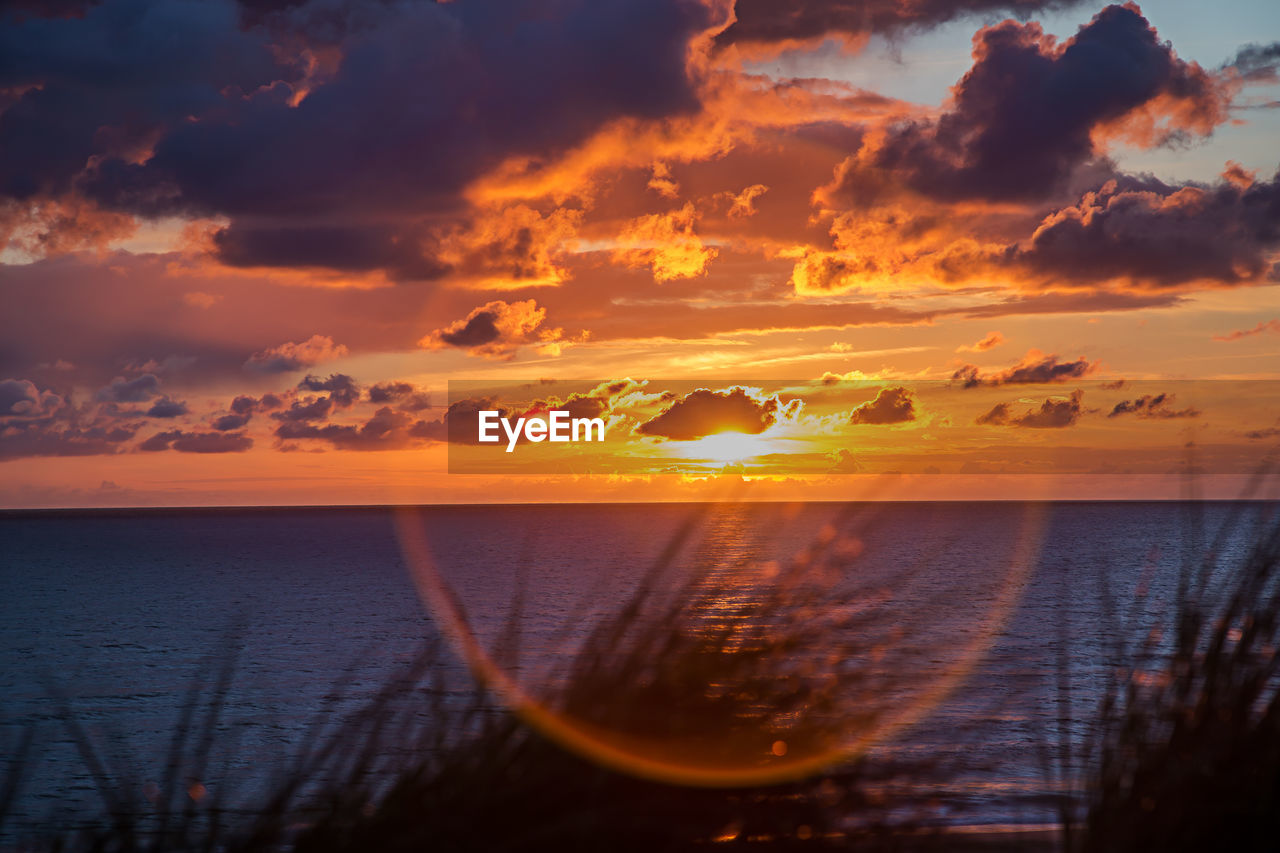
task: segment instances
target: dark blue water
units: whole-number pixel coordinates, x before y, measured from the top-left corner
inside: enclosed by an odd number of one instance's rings
[[[696,519],[679,565],[711,564],[721,579],[767,577],[833,532],[853,543],[835,581],[885,591],[881,605],[907,629],[886,664],[910,671],[951,671],[960,661],[974,664],[962,684],[883,749],[957,759],[950,781],[957,823],[1042,823],[1053,817],[1038,795],[1050,789],[1040,756],[1063,714],[1054,680],[1067,662],[1078,738],[1114,658],[1116,642],[1171,603],[1180,566],[1207,547],[1207,536],[1240,514],[1220,548],[1228,559],[1246,547],[1254,524],[1274,507],[1259,505],[1145,503],[1045,504],[728,505],[710,508],[666,505],[530,506],[428,508],[414,515],[434,569],[454,589],[481,644],[492,644],[512,618],[512,602],[524,602],[517,619],[523,678],[537,682],[582,641],[588,626],[619,607],[682,525]],[[209,685],[230,653],[236,664],[208,784],[253,788],[284,760],[316,718],[339,714],[368,695],[436,633],[415,577],[421,557],[406,557],[394,512],[385,508],[0,514],[0,747],[9,750],[25,730],[37,731],[12,826],[72,825],[98,809],[92,780],[62,719],[71,712],[131,785],[156,779],[174,725],[192,686]],[[993,621],[992,640],[973,661],[959,652]],[[447,664],[457,680],[468,676],[456,657]],[[662,582],[677,584],[679,568]]]

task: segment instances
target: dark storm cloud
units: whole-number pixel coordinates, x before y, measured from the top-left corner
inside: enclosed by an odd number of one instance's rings
[[[259,401],[251,396],[245,395],[240,395],[233,399],[230,408],[233,413],[244,415],[250,415],[259,409]]]
[[[566,411],[572,419],[585,418],[591,419],[604,416],[610,412],[617,398],[642,388],[642,383],[629,379],[602,382],[587,392],[573,392],[564,398],[552,397],[536,400],[530,405],[526,415],[541,415],[546,412],[555,410]]]
[[[211,425],[214,430],[226,432],[240,429],[246,426],[252,418],[252,414],[227,414],[214,419]]]
[[[44,456],[77,456],[111,454],[119,451],[123,443],[132,439],[139,425],[119,418],[113,410],[115,403],[77,408],[61,395],[41,388],[29,380],[7,379],[0,382],[0,460]]]
[[[607,396],[602,396],[578,394],[572,394],[563,401],[556,399],[538,401],[531,409],[537,412],[555,410],[566,411],[571,418],[598,418],[609,410],[610,401]]]
[[[916,417],[912,393],[904,387],[882,388],[875,398],[854,408],[850,415],[851,424],[876,425],[886,425],[913,421]]]
[[[1198,417],[1201,413],[1193,407],[1178,409],[1173,408],[1174,395],[1165,393],[1154,395],[1143,395],[1133,400],[1125,400],[1116,404],[1107,417],[1112,418],[1130,414],[1145,419],[1169,419]]]
[[[108,385],[97,392],[96,399],[100,401],[119,403],[135,403],[147,401],[159,395],[160,380],[155,374],[147,373],[132,379],[126,379],[122,377],[116,377]]]
[[[413,393],[401,399],[397,404],[396,408],[402,411],[415,413],[436,407],[429,395],[425,393]]]
[[[12,425],[0,435],[0,459],[11,459],[25,457],[106,455],[120,452],[122,443],[132,439],[137,429],[133,426],[104,424],[84,427],[73,426],[51,427],[32,425]]]
[[[555,404],[554,409],[566,411],[572,419],[585,418],[590,419],[600,417],[608,411],[610,402],[608,398],[603,397],[573,394],[562,402]]]
[[[280,395],[273,393],[268,393],[259,398],[247,395],[240,395],[234,398],[228,407],[231,412],[213,419],[210,425],[215,431],[228,432],[240,429],[248,425],[256,413],[273,411],[284,407],[284,401]],[[328,409],[333,403],[324,398],[327,402],[323,413],[318,413],[315,417],[322,418],[327,415]],[[292,412],[296,416],[301,416],[303,412]],[[298,409],[296,401],[294,405]]]
[[[745,389],[736,387],[725,392],[699,388],[674,402],[660,414],[638,426],[636,431],[644,435],[663,437],[674,440],[692,440],[723,432],[758,434],[770,427],[776,420],[780,404],[776,396],[760,401],[749,395]]]
[[[419,341],[419,346],[429,349],[440,349],[450,347],[468,350],[470,354],[487,358],[508,360],[514,357],[520,346],[542,338],[557,337],[559,332],[539,331],[546,317],[546,308],[539,308],[534,298],[510,303],[502,300],[495,300],[473,309],[467,316],[429,334]]]
[[[344,374],[332,374],[327,378],[322,380],[318,376],[308,375],[298,384],[297,389],[316,392],[328,392],[330,397],[336,405],[342,408],[348,408],[358,401],[361,393],[359,385],[351,376]]]
[[[1049,398],[1044,401],[1039,409],[1032,409],[1019,414],[1015,414],[1010,403],[998,403],[991,410],[977,418],[975,422],[980,425],[1006,426],[1043,429],[1054,428],[1064,428],[1074,425],[1085,411],[1082,406],[1083,392],[1077,389],[1067,398]]]
[[[212,419],[209,426],[217,432],[231,432],[246,427],[257,413],[268,412],[278,424],[274,433],[281,442],[315,439],[346,449],[381,449],[408,445],[415,439],[427,438],[421,425],[409,413],[429,408],[429,404],[412,384],[404,382],[383,382],[371,387],[366,396],[372,403],[395,403],[394,407],[382,406],[362,427],[328,423],[330,417],[357,404],[364,393],[360,384],[351,375],[332,374],[326,378],[308,374],[294,389],[279,394],[267,393],[260,398],[244,395],[235,397],[227,407],[231,412]],[[328,392],[321,396],[308,396],[303,399],[290,399],[286,409],[284,398],[294,398],[297,391]]]
[[[433,407],[430,397],[425,393],[418,391],[415,386],[407,382],[384,382],[376,384],[369,388],[367,395],[369,401],[376,404],[395,403],[395,408],[409,412],[419,412]]]
[[[187,116],[208,116],[273,80],[297,78],[298,73],[276,63],[265,31],[241,31],[234,3],[181,0],[115,0],[83,9],[82,17],[33,17],[9,10],[0,19],[0,89],[23,90],[23,96],[0,116],[0,194],[18,199],[66,193],[80,179],[93,179],[85,169],[91,158],[104,157],[106,165],[135,159],[158,136],[187,121]],[[155,205],[167,191],[157,186],[138,185],[138,195],[116,199],[123,204]]]
[[[63,399],[58,395],[49,391],[43,391],[30,380],[7,379],[0,382],[0,425],[4,424],[8,418],[21,418],[28,419],[49,416],[63,406]]]
[[[242,415],[248,415],[263,411],[269,411],[280,408],[285,404],[281,396],[274,393],[268,393],[259,398],[246,395],[241,395],[234,398],[229,408],[234,413]]]
[[[244,265],[317,265],[343,270],[386,269],[401,277],[432,278],[442,272],[423,229],[462,210],[461,188],[510,157],[549,158],[580,142],[606,122],[623,117],[660,118],[694,111],[699,102],[685,63],[689,39],[714,22],[708,6],[689,0],[579,0],[431,2],[253,4],[243,10],[228,0],[122,0],[88,8],[82,18],[9,17],[0,31],[0,89],[22,91],[21,98],[0,116],[0,194],[17,199],[81,192],[110,210],[147,214],[226,215],[232,223],[214,239],[226,262]],[[338,66],[311,69],[309,47],[332,48]]]
[[[1019,362],[1006,370],[983,374],[976,365],[966,364],[954,371],[951,380],[961,382],[963,388],[972,388],[980,385],[1043,384],[1060,382],[1085,377],[1097,369],[1097,362],[1090,362],[1083,356],[1073,361],[1064,361],[1056,354],[1045,355],[1033,349]]]
[[[1267,44],[1251,43],[1239,49],[1235,58],[1227,67],[1235,70],[1246,80],[1259,83],[1274,82],[1277,78],[1277,70],[1280,66],[1280,41]]]
[[[173,418],[190,413],[187,404],[183,401],[176,401],[166,396],[156,400],[145,413],[146,417],[157,418]]]
[[[1040,277],[1088,283],[1120,279],[1148,288],[1172,287],[1202,280],[1231,285],[1278,278],[1272,256],[1280,244],[1280,172],[1269,181],[1242,183],[1226,179],[1211,185],[1166,185],[1152,178],[1122,178],[1110,181],[1096,192],[1086,194],[1078,204],[1047,216],[1028,241],[1010,248],[1001,260]]]
[[[308,375],[298,384],[297,391],[311,391],[330,392],[323,397],[308,397],[304,400],[294,400],[286,410],[271,412],[271,417],[283,424],[299,424],[328,419],[330,414],[340,409],[351,409],[360,398],[360,385],[345,373],[335,373],[324,379]],[[254,401],[250,397],[242,406],[242,415],[265,408],[266,398],[273,397],[276,402],[280,397],[267,393],[261,401]],[[233,411],[239,401],[247,399],[238,396],[232,403]]]
[[[975,64],[954,89],[954,106],[936,121],[917,121],[897,127],[882,141],[868,146],[844,168],[837,193],[855,204],[868,202],[893,182],[929,196],[946,199],[977,198],[995,200],[1039,199],[1065,187],[1076,170],[1096,157],[1092,135],[1099,126],[1119,120],[1163,95],[1178,100],[1184,119],[1203,129],[1225,119],[1225,105],[1213,79],[1197,65],[1177,59],[1168,43],[1162,42],[1135,6],[1109,6],[1059,49],[1036,25],[1008,21],[982,30],[975,38]]]
[[[410,429],[416,424],[409,414],[395,411],[389,407],[381,407],[361,426],[330,424],[320,426],[306,423],[286,422],[277,427],[275,435],[282,442],[294,440],[318,440],[330,443],[335,449],[352,450],[389,450],[408,446],[424,436]]]
[[[7,379],[0,383],[0,417],[24,414],[39,408],[39,394],[35,385],[29,381],[22,380]]]
[[[325,420],[334,408],[334,402],[329,396],[322,397],[311,397],[304,401],[294,401],[287,410],[272,413],[272,418],[284,422],[304,422]]]
[[[373,385],[368,392],[369,402],[380,403],[391,402],[414,392],[414,386],[406,382],[384,382]]]
[[[413,235],[411,230],[392,229],[384,225],[262,227],[236,223],[215,233],[213,239],[220,260],[232,266],[320,267],[353,272],[385,267],[398,278],[421,280],[436,279],[448,272],[450,268],[423,253],[433,250],[428,237]]]
[[[999,384],[1037,383],[1058,382],[1082,377],[1096,369],[1096,363],[1091,363],[1083,356],[1073,361],[1061,361],[1057,355],[1049,355],[1038,359],[1029,357],[1008,370],[996,375],[993,379]]]
[[[735,7],[736,21],[716,38],[718,44],[751,43],[769,43],[839,35],[858,36],[876,33],[894,34],[905,30],[926,28],[972,13],[1008,12],[1022,16],[1044,9],[1068,6],[1077,0],[827,0],[806,0],[802,2],[779,2],[775,0],[737,0]]]
[[[478,310],[466,318],[464,322],[440,331],[437,336],[441,342],[450,346],[462,348],[478,347],[492,342],[498,339],[501,333],[497,326],[497,312],[490,310]]]
[[[153,435],[138,445],[138,449],[145,452],[157,452],[171,449],[179,452],[205,454],[240,452],[248,451],[253,445],[253,439],[240,433],[206,432],[186,432],[179,430],[170,430]]]
[[[489,397],[461,399],[451,403],[443,416],[437,421],[418,420],[409,429],[409,434],[414,438],[465,445],[479,445],[479,411],[497,411],[499,417],[512,417],[516,414],[509,406]]]

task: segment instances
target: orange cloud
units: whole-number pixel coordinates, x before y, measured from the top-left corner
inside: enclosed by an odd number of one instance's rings
[[[878,269],[873,260],[841,252],[811,250],[805,252],[795,265],[789,282],[798,295],[813,295],[842,292],[856,288],[859,284]]]
[[[910,422],[916,419],[914,400],[912,392],[906,388],[901,386],[881,389],[875,398],[854,408],[850,415],[850,423],[857,425],[886,425]]]
[[[1098,125],[1092,132],[1093,141],[1100,147],[1120,140],[1146,149],[1199,137],[1209,137],[1218,126],[1229,120],[1232,102],[1241,87],[1238,79],[1230,75],[1212,75],[1191,61],[1185,65],[1185,77],[1177,89],[1160,93],[1150,100],[1113,121]]]
[[[757,211],[754,204],[755,200],[768,191],[769,187],[762,184],[755,184],[744,188],[739,194],[729,194],[731,203],[727,214],[729,218],[743,218],[755,215]]]
[[[716,391],[704,388],[698,389],[676,400],[658,415],[638,426],[636,431],[641,434],[682,441],[693,440],[718,433],[733,432],[755,435],[763,432],[776,422],[780,414],[794,413],[800,406],[798,399],[784,405],[776,395],[764,397],[751,389],[735,386],[726,390]]]
[[[627,118],[610,123],[580,145],[556,158],[512,157],[476,180],[466,190],[473,205],[546,199],[561,204],[569,201],[590,202],[619,171],[635,169],[650,171],[665,190],[670,176],[654,173],[656,162],[668,171],[677,163],[709,162],[766,137],[772,131],[816,126],[851,127],[917,115],[918,107],[833,80],[776,80],[747,74],[704,56],[697,76],[701,81],[701,108],[695,113],[654,120]]]
[[[647,185],[649,189],[653,190],[665,198],[676,200],[679,196],[679,184],[672,178],[670,168],[665,164],[660,162],[654,164],[651,177]]]
[[[442,238],[437,256],[441,262],[451,267],[454,277],[480,289],[512,289],[526,287],[560,285],[570,276],[561,261],[572,249],[582,217],[581,209],[556,208],[545,214],[525,204],[486,205],[478,209],[473,220],[467,226],[459,226]]]
[[[511,303],[496,300],[474,309],[464,318],[431,333],[419,341],[419,347],[431,350],[458,348],[480,357],[501,360],[514,359],[519,346],[539,340],[554,342],[563,335],[560,329],[538,331],[546,318],[546,309],[538,306],[534,299]]]
[[[1233,184],[1243,190],[1247,189],[1255,183],[1257,174],[1256,170],[1245,169],[1241,164],[1233,160],[1228,160],[1221,175],[1224,180]]]
[[[662,282],[699,276],[705,274],[708,264],[717,256],[717,249],[706,246],[694,229],[697,216],[693,203],[688,203],[681,208],[664,213],[644,216],[630,222],[618,236],[612,254],[614,260],[631,268],[650,267],[655,280]]]
[[[87,249],[104,251],[113,242],[131,237],[137,230],[137,222],[131,214],[104,210],[91,201],[72,195],[57,198],[43,198],[27,201],[7,200],[0,204],[0,250],[16,250],[33,258],[45,258]]]
[[[971,345],[964,345],[956,349],[956,353],[965,352],[984,352],[1002,344],[1005,340],[1004,336],[998,331],[992,331],[980,340]]]
[[[1036,349],[1031,349],[1020,361],[1006,370],[983,374],[976,365],[965,364],[953,372],[952,380],[961,382],[966,389],[983,385],[1031,384],[1053,383],[1082,378],[1097,371],[1099,362],[1092,362],[1082,356],[1073,361],[1064,361],[1056,354],[1047,355]]]
[[[938,205],[921,202],[912,206],[896,204],[858,213],[844,213],[833,218],[829,231],[835,249],[805,248],[795,266],[790,283],[798,295],[821,295],[855,290],[880,291],[955,284],[969,277],[969,263],[957,264],[957,260],[973,253],[985,258],[992,250],[968,236],[958,235],[976,233],[970,218],[954,210],[949,218]]]
[[[299,343],[287,342],[253,354],[245,363],[245,367],[256,372],[269,373],[290,372],[340,358],[348,355],[348,347],[336,344],[332,338],[324,335],[316,334],[309,339]]]
[[[1267,332],[1280,333],[1280,319],[1274,319],[1260,322],[1251,329],[1233,331],[1225,335],[1215,335],[1212,340],[1227,342],[1239,340],[1248,337],[1259,335]]]
[[[1083,391],[1077,389],[1067,398],[1051,397],[1044,400],[1039,409],[1031,409],[1017,415],[1013,412],[1009,403],[998,403],[989,411],[977,418],[975,423],[979,425],[1006,426],[1039,429],[1066,428],[1074,425],[1085,411],[1082,405]]]
[[[1179,409],[1172,408],[1175,396],[1172,392],[1142,395],[1132,400],[1124,400],[1116,404],[1108,415],[1109,419],[1131,414],[1143,419],[1162,419],[1197,418],[1202,413],[1194,407]]]

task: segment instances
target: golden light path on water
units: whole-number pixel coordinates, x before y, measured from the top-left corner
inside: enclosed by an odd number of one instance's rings
[[[668,688],[658,701],[647,703],[656,689],[619,681],[614,692],[595,693],[589,704],[569,700],[546,684],[529,684],[503,666],[479,640],[456,593],[437,564],[420,510],[404,508],[397,511],[398,536],[424,605],[477,678],[532,727],[569,750],[611,769],[662,782],[696,786],[749,786],[797,779],[857,756],[926,717],[966,679],[1000,633],[1016,607],[1040,547],[1046,520],[1046,504],[1030,503],[1009,511],[1022,514],[1011,546],[989,567],[998,579],[977,620],[962,619],[967,627],[929,645],[947,658],[942,670],[917,667],[902,625],[921,615],[898,614],[878,645],[851,670],[836,644],[827,648],[821,640],[840,628],[815,627],[810,633],[761,634],[776,627],[742,616],[758,606],[757,586],[784,591],[790,619],[817,623],[830,614],[859,611],[863,619],[885,600],[827,605],[807,594],[810,578],[796,584],[777,580],[788,571],[774,566],[713,570],[685,588],[698,597],[698,607],[680,610],[683,619],[696,612],[698,632],[715,634],[720,644],[710,657],[696,635],[678,635],[679,625],[657,626],[686,641],[685,652],[671,655],[694,672],[672,675],[661,670],[661,654],[644,677]],[[793,686],[797,676],[815,698],[807,704],[768,708],[773,693],[752,694],[761,683]],[[731,529],[713,543],[721,552],[751,550]],[[814,548],[858,545],[828,528],[821,533]],[[725,699],[738,693],[756,696],[750,704],[712,703],[700,691]],[[718,667],[745,663],[756,669],[717,677]],[[655,634],[648,645],[663,646],[664,637]],[[712,669],[699,669],[709,658]]]

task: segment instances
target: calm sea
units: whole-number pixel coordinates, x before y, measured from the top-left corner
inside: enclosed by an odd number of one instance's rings
[[[660,581],[676,585],[696,563],[728,590],[777,573],[818,545],[838,542],[834,584],[878,590],[876,601],[908,638],[886,652],[888,664],[912,672],[972,663],[964,682],[884,749],[962,758],[950,782],[957,823],[1040,823],[1052,820],[1041,754],[1060,721],[1078,738],[1115,654],[1115,638],[1130,635],[1171,602],[1180,566],[1209,547],[1214,532],[1230,530],[1215,548],[1226,561],[1244,550],[1254,527],[1275,505],[1145,503],[915,504],[477,506],[421,509],[399,522],[390,508],[0,513],[0,749],[10,756],[23,731],[35,726],[36,737],[10,827],[69,825],[97,812],[96,790],[62,719],[71,712],[122,776],[137,784],[156,777],[191,685],[212,682],[218,663],[234,653],[235,669],[217,746],[225,759],[208,783],[253,788],[282,763],[317,716],[338,714],[374,690],[436,632],[415,576],[431,571],[454,590],[480,643],[489,644],[516,618],[525,678],[537,680],[582,641],[588,626],[619,608],[682,527],[692,531],[674,570]],[[1063,713],[1058,674],[1068,671],[1072,712]],[[405,548],[403,529],[411,523],[426,551]],[[990,630],[990,644],[975,643],[977,625]],[[465,680],[465,667],[452,662],[453,675]],[[976,648],[972,661],[955,650]]]

